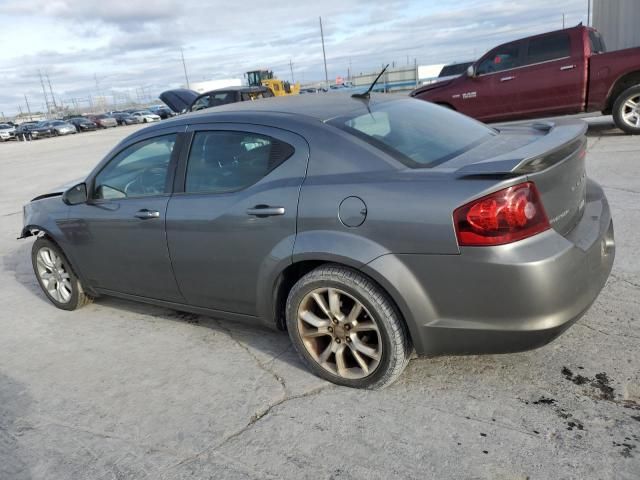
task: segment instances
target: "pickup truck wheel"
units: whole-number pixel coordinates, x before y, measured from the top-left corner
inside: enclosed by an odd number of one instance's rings
[[[629,134],[640,134],[640,85],[636,85],[626,90],[619,95],[614,104],[613,109],[613,116],[616,126]]]
[[[378,286],[357,271],[335,265],[327,265],[316,269],[304,276],[291,289],[287,300],[286,319],[288,332],[294,346],[309,368],[317,375],[336,384],[354,388],[380,389],[390,384],[402,373],[408,362],[412,349],[407,329],[399,313],[385,292]]]

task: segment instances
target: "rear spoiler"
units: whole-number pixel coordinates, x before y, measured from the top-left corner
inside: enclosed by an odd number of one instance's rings
[[[588,128],[586,122],[573,120],[559,120],[552,122],[541,122],[523,125],[546,133],[534,141],[516,150],[482,161],[463,166],[455,172],[458,176],[506,175],[511,174],[516,175],[534,173],[545,169],[567,157],[585,145],[586,141],[585,135]],[[505,125],[505,129],[510,128]]]

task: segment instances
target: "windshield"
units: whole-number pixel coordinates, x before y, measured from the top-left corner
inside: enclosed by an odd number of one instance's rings
[[[0,124],[0,129],[9,129],[13,128],[13,127],[7,124]]]
[[[470,118],[450,110],[425,101],[414,99],[405,99],[377,104],[372,102],[368,109],[359,110],[355,115],[332,119],[329,123],[368,142],[389,154],[407,166],[413,168],[430,168],[445,162],[491,137],[495,132],[483,124]]]

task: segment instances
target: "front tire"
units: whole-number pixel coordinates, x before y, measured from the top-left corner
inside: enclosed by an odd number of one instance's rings
[[[292,288],[287,299],[286,320],[289,335],[294,346],[309,368],[318,376],[339,385],[355,388],[382,389],[395,381],[407,365],[412,349],[406,326],[395,306],[386,293],[369,279],[355,270],[335,265],[328,265],[317,268],[301,278]]]
[[[616,126],[627,133],[635,135],[640,134],[640,84],[627,89],[619,95],[614,104],[612,113]]]
[[[92,298],[86,294],[80,281],[73,271],[68,260],[56,244],[48,239],[41,237],[34,242],[31,255],[34,272],[40,286],[47,297],[56,307],[65,310],[74,310],[91,302]]]

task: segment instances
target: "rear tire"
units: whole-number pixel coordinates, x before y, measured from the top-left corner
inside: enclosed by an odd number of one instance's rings
[[[640,85],[636,85],[627,89],[620,94],[614,103],[612,112],[614,121],[617,127],[629,134],[635,135],[640,134]]]
[[[286,307],[286,324],[292,343],[308,367],[319,377],[339,385],[355,388],[380,389],[393,383],[405,368],[413,351],[406,326],[395,306],[386,293],[369,279],[357,271],[337,265],[326,265],[318,268],[305,275],[294,285],[289,294]]]
[[[34,272],[40,286],[47,297],[56,307],[65,310],[75,310],[91,302],[93,298],[86,294],[80,281],[74,272],[67,258],[57,245],[46,238],[40,237],[34,242],[31,255]]]

